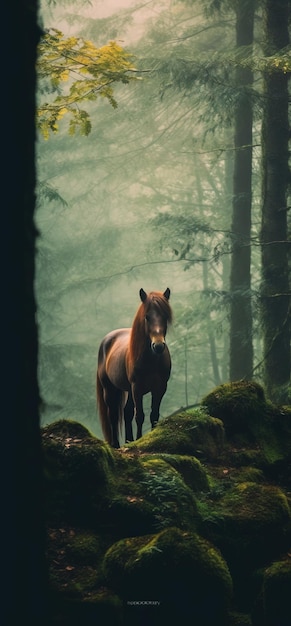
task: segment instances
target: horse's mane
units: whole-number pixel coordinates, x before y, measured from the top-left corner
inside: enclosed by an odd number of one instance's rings
[[[145,318],[151,308],[155,308],[160,315],[165,319],[168,325],[172,322],[172,310],[167,299],[162,292],[153,291],[148,294],[146,299],[139,307],[133,321],[131,332],[129,347],[129,361],[132,367],[137,362],[147,346],[148,341],[148,337],[145,331]]]

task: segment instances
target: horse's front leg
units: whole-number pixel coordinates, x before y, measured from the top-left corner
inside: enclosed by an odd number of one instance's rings
[[[134,416],[137,426],[137,439],[141,438],[142,434],[142,426],[144,421],[143,400],[143,394],[139,388],[136,384],[132,384],[132,395],[134,407]]]
[[[154,429],[158,422],[159,418],[159,413],[161,401],[165,393],[167,388],[167,384],[160,384],[162,385],[158,388],[153,390],[152,393],[151,408],[150,419],[152,427],[152,429]]]
[[[125,432],[125,443],[133,441],[133,434],[132,423],[134,412],[134,405],[133,401],[132,394],[133,393],[129,392],[127,401],[124,410]]]

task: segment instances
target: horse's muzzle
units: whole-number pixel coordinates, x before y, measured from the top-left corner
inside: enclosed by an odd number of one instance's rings
[[[165,348],[165,342],[158,341],[160,342],[153,342],[151,343],[151,347],[153,352],[158,355],[163,353],[163,352]]]

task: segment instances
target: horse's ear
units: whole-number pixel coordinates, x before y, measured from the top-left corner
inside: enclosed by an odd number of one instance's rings
[[[139,292],[140,298],[142,302],[145,302],[147,298],[147,294],[143,289],[142,287]]]
[[[168,287],[164,292],[163,294],[166,299],[169,300],[170,294],[170,290]]]

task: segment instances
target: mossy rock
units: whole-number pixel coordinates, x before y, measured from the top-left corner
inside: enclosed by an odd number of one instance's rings
[[[115,523],[116,531],[120,537],[144,535],[149,532],[155,532],[169,526],[177,525],[184,529],[193,529],[196,523],[197,515],[196,501],[193,492],[185,483],[178,471],[162,459],[147,457],[127,459],[127,464],[122,463],[124,473],[118,473],[115,478],[115,491],[109,506],[109,512],[112,528]]]
[[[202,399],[201,405],[208,408],[209,414],[222,420],[227,435],[232,436],[238,433],[245,433],[252,434],[252,423],[263,417],[266,406],[266,402],[263,388],[256,382],[240,381],[222,384],[217,387],[210,393]]]
[[[222,420],[224,425],[227,438],[236,444],[235,455],[231,447],[227,450],[231,456],[236,457],[235,461],[237,465],[248,464],[250,454],[254,459],[253,464],[265,468],[277,466],[283,473],[287,474],[284,464],[291,460],[290,442],[291,432],[291,407],[277,407],[265,399],[264,390],[258,383],[245,381],[239,381],[223,384],[217,387],[209,394],[203,398],[201,404],[208,409],[210,414]]]
[[[110,446],[90,434],[88,430],[76,422],[65,420],[61,420],[50,425],[41,430],[44,462],[45,496],[46,515],[48,520],[52,522],[65,521],[80,525],[84,524],[90,527],[98,524],[98,520],[104,509],[111,492],[111,486],[116,463],[114,453]]]
[[[232,591],[232,581],[227,566],[220,553],[207,541],[195,533],[184,532],[176,528],[169,528],[159,533],[138,538],[128,538],[114,544],[105,555],[104,564],[104,572],[108,586],[121,596],[125,602],[134,598],[160,602],[160,624],[166,619],[172,624],[177,620],[184,623],[196,623],[202,626],[215,626],[219,623],[227,624],[227,617]]]
[[[192,455],[201,459],[213,459],[218,457],[221,453],[223,449],[224,439],[224,430],[221,420],[211,417],[204,411],[200,409],[190,409],[186,411],[179,412],[160,421],[154,430],[146,434],[140,439],[129,445],[129,448],[136,448],[142,452],[158,452],[181,455]]]
[[[193,492],[185,483],[181,475],[171,464],[162,459],[143,459],[140,454],[120,453],[94,437],[80,425],[66,420],[46,428],[43,434],[43,445],[45,464],[45,492],[47,517],[51,524],[65,523],[106,532],[116,539],[130,535],[134,536],[157,531],[168,526],[177,525],[184,529],[194,529],[197,515],[197,508]]]
[[[157,454],[154,453],[150,455],[143,455],[143,459],[160,459],[164,461],[174,468],[181,476],[187,486],[191,488],[194,493],[198,493],[204,491],[209,491],[209,480],[206,469],[195,456],[161,453]]]
[[[243,612],[249,612],[257,592],[257,584],[252,574],[259,568],[278,557],[289,548],[291,535],[290,510],[286,496],[280,488],[264,484],[245,482],[228,489],[220,498],[213,498],[211,494],[199,502],[200,523],[198,531],[220,549],[229,567],[234,583],[234,589],[237,605]]]
[[[236,593],[246,598],[252,593],[249,587],[251,583],[250,576],[252,572],[277,557],[288,548],[291,536],[290,511],[286,496],[279,487],[255,483],[240,483],[230,490],[217,502],[210,501],[208,510],[205,502],[204,518],[201,523],[200,532],[213,542],[221,551],[229,566],[234,580]]]
[[[274,562],[263,571],[263,576],[261,592],[253,614],[253,626],[279,626],[289,626],[291,623],[291,605],[290,601],[291,583],[291,562],[290,555],[286,557]]]
[[[72,437],[76,441],[85,441],[89,439],[95,439],[95,437],[85,426],[80,423],[76,421],[67,419],[62,419],[64,420],[59,420],[41,428],[42,437],[45,440],[49,438],[61,441],[68,440],[69,442]]]

